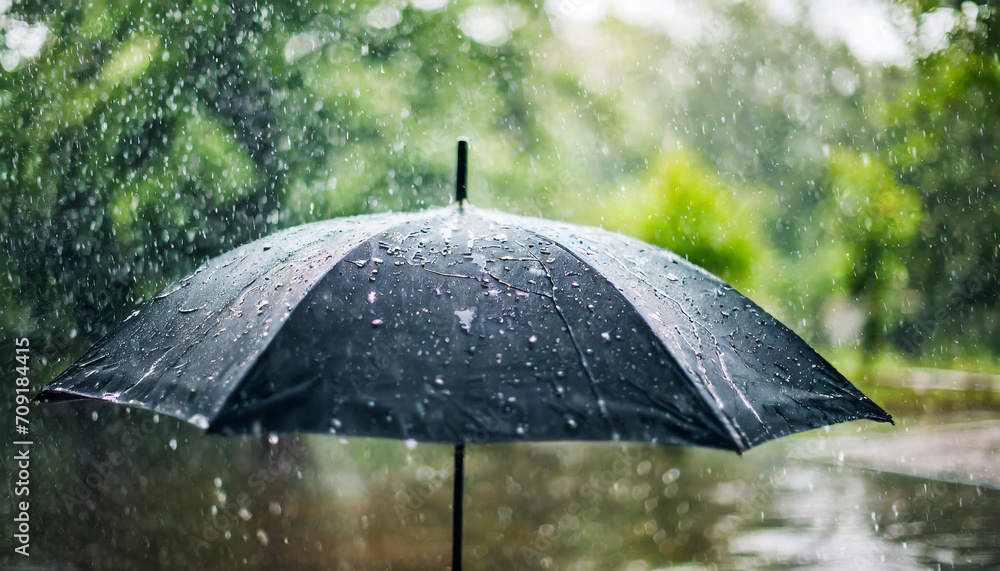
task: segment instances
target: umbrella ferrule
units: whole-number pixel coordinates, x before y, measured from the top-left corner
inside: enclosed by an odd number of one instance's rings
[[[458,139],[457,156],[456,183],[456,201],[460,208],[464,208],[467,200],[467,178],[468,140],[463,137]]]

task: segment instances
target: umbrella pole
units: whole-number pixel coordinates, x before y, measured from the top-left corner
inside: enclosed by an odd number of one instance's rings
[[[463,507],[464,457],[464,443],[459,443],[455,445],[454,454],[454,479],[453,518],[453,538],[452,571],[461,571],[462,547]]]

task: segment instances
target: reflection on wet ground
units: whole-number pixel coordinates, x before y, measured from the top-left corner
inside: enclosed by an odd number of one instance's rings
[[[730,453],[646,445],[551,443],[470,447],[466,470],[466,563],[469,569],[612,569],[649,570],[674,566],[692,569],[967,569],[1000,567],[1000,490],[986,478],[962,479],[962,471],[996,475],[1000,468],[989,422],[968,423],[968,417],[907,420],[894,428],[855,423],[767,444],[740,457]],[[46,408],[41,438],[36,441],[38,491],[32,509],[37,521],[33,562],[63,562],[97,568],[167,566],[175,568],[290,565],[321,569],[444,569],[450,558],[451,448],[444,446],[323,436],[267,435],[226,438],[205,436],[190,425],[140,410],[129,413],[108,404],[74,404]],[[936,465],[943,468],[903,471],[902,464]]]

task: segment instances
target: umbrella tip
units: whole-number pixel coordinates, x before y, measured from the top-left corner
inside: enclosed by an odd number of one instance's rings
[[[467,169],[468,147],[468,139],[465,137],[459,137],[457,144],[457,161],[456,184],[456,200],[460,208],[464,207],[467,197]]]

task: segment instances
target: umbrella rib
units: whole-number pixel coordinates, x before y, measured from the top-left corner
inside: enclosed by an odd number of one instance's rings
[[[708,408],[712,410],[718,420],[727,428],[730,438],[736,441],[737,445],[744,449],[749,448],[750,446],[749,440],[735,421],[721,408],[716,409],[710,406]],[[718,396],[710,389],[710,384],[699,379],[692,378],[691,382],[697,386],[708,392],[708,396],[718,403],[719,401]],[[574,252],[557,241],[546,238],[544,238],[576,258],[585,265],[593,267],[593,265],[588,262]],[[609,258],[613,260],[628,273],[637,279],[648,283],[650,280],[644,280],[614,256],[608,253]],[[546,271],[547,276],[551,282],[551,276],[548,272],[548,270],[541,261],[534,253],[529,251],[529,252],[542,266]],[[735,385],[731,378],[726,378],[738,394],[742,394]],[[667,296],[664,292],[650,283],[649,285],[656,291],[662,295]],[[598,274],[602,276],[610,285],[614,286],[603,273],[598,270]],[[632,303],[633,307],[638,315],[643,315]],[[664,340],[660,339],[660,342],[665,344]],[[539,234],[535,233],[536,236],[543,237]],[[623,294],[623,298],[630,302]],[[669,348],[665,347],[669,354]],[[695,335],[699,337],[695,330]],[[757,411],[753,411],[755,415]]]
[[[315,281],[306,288],[306,293],[294,302],[290,312],[295,311],[308,293],[333,267],[345,260],[351,251],[358,246],[373,239],[374,235],[387,232],[404,225],[420,217],[416,216],[402,215],[406,218],[404,222],[397,224],[385,224],[373,232],[368,233],[364,239],[359,236],[348,242],[349,246],[344,246],[340,257],[328,265],[325,270],[319,272]],[[221,372],[219,382],[226,383],[234,379],[238,387],[246,379],[245,373],[259,362],[261,357],[270,347],[276,336],[270,336],[257,351],[256,355],[248,358],[238,366],[235,365]],[[331,238],[340,237],[327,232],[323,237],[309,241],[294,251],[286,253],[282,259],[272,267],[277,267],[287,263],[297,255],[312,247],[326,245]],[[213,411],[213,416],[218,415],[234,398],[238,391],[234,390],[227,395]],[[330,255],[324,251],[308,256],[306,260],[312,259],[313,257],[331,259]],[[377,223],[384,220],[383,215],[370,215]],[[260,276],[242,289],[241,294],[256,281]],[[281,236],[280,232],[274,236]],[[232,311],[232,307],[227,307]]]
[[[766,433],[771,434],[766,425],[745,395],[736,385],[724,363],[722,354],[716,337],[708,328],[700,324],[708,333],[714,344],[714,351],[718,358],[724,377],[745,405],[754,415]],[[681,303],[648,280],[643,280],[652,289],[675,304],[683,315],[688,318],[692,326],[692,332],[700,344],[702,339],[697,330],[699,324],[685,309]],[[708,380],[703,380],[705,387],[720,406],[720,410],[734,427],[745,444],[749,444],[749,440],[737,423],[721,406],[721,402]],[[637,279],[642,279],[613,254],[607,253],[608,257]],[[703,359],[696,350],[696,357],[701,363]]]
[[[130,383],[129,385],[117,393],[117,398],[127,393],[140,384],[154,373],[153,369],[157,367],[169,354],[169,353],[181,345],[174,345],[167,349],[161,357],[157,359],[144,375]],[[165,373],[176,366],[197,344],[195,343],[182,348],[179,354],[171,361],[169,366],[162,370],[158,371],[153,380],[157,381],[162,378]],[[203,341],[212,330],[207,327],[201,337]],[[206,324],[212,317],[214,313],[210,312],[203,319]],[[182,313],[185,311],[178,310]]]
[[[242,288],[240,292],[221,309],[227,309],[231,312],[238,313],[236,306],[243,304],[247,296],[256,286],[263,274],[254,278]],[[174,367],[200,342],[189,344],[171,361],[169,365],[154,378],[159,379],[170,369]],[[121,395],[138,385],[152,373],[152,367],[150,371],[121,391]],[[212,330],[213,325],[207,325],[201,335],[201,341],[207,339]],[[293,257],[295,252],[300,252],[301,248],[291,253],[286,254],[279,263],[273,267],[277,267]],[[207,306],[207,302],[200,307],[188,310],[178,308],[179,313],[185,314],[203,309]],[[205,316],[203,323],[207,324],[212,319],[214,312],[210,311]],[[154,367],[168,355],[169,349],[154,365]],[[217,318],[215,325],[220,325]]]
[[[478,279],[474,276],[462,274],[457,274],[442,272],[429,268],[425,266],[421,265],[420,267],[426,271],[438,275],[446,277],[452,277],[459,278],[470,279],[478,281]]]
[[[525,289],[519,287],[498,277],[492,273],[487,271],[483,271],[489,276],[499,283],[508,287],[516,291],[522,292],[526,294],[533,294],[538,295],[550,300],[555,305],[555,300],[553,296],[544,292],[538,292]]]
[[[571,324],[564,314],[555,297],[556,287],[550,271],[540,258],[519,242],[514,242],[526,250],[529,254],[543,269],[552,288],[552,293],[540,292],[525,290],[498,278],[490,272],[484,270],[484,273],[499,283],[515,290],[544,297],[551,301],[556,312],[565,326],[572,344],[577,353],[582,367],[590,382],[590,387],[602,416],[611,431],[616,438],[619,434],[607,409],[606,403],[597,387],[597,381],[589,366],[584,353],[573,331]],[[424,270],[437,275],[480,281],[474,276],[442,272],[421,266]]]
[[[535,259],[543,269],[552,288],[551,299],[555,310],[565,325],[567,332],[580,360],[581,365],[589,379],[592,392],[597,402],[598,407],[604,419],[616,440],[618,439],[619,434],[615,427],[604,400],[597,386],[597,382],[591,370],[581,347],[568,320],[564,314],[556,299],[556,286],[549,269],[535,253],[529,249],[525,248],[529,255]],[[514,241],[523,247],[524,245]]]

